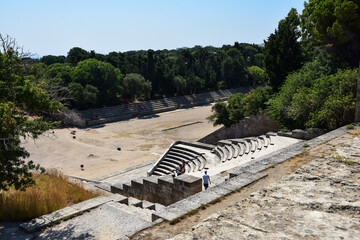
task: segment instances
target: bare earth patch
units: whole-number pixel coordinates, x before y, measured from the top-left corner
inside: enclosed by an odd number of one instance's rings
[[[73,128],[67,129],[55,129],[53,135],[51,131],[36,141],[28,140],[24,141],[23,145],[31,154],[29,160],[39,163],[46,168],[57,168],[65,174],[80,177],[91,179],[97,178],[111,173],[147,162],[155,160],[167,149],[172,142],[179,140],[190,140],[195,141],[205,136],[220,127],[214,127],[206,119],[211,113],[211,106],[198,107],[173,111],[155,115],[151,118],[141,118],[122,121],[84,129]],[[76,130],[75,138],[70,132]],[[85,167],[83,172],[80,167],[82,163]],[[166,131],[162,130],[170,129]]]

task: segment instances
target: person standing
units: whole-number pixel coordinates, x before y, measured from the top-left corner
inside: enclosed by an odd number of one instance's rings
[[[206,170],[205,173],[202,178],[203,178],[203,183],[205,190],[208,188],[209,184],[211,184],[210,176],[206,173],[208,172]]]

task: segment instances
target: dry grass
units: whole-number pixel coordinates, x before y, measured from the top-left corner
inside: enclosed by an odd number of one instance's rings
[[[360,134],[360,128],[356,128],[356,129],[349,132],[348,133],[354,136],[359,136]]]
[[[50,213],[57,210],[92,198],[100,195],[99,193],[86,190],[79,184],[69,182],[61,173],[56,170],[51,170],[44,174],[35,173],[34,178],[36,185],[29,188],[25,191],[17,191],[14,189],[10,189],[9,191],[0,193],[0,221],[26,221],[39,216]]]

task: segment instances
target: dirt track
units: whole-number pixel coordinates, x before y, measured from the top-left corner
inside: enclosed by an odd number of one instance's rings
[[[106,124],[101,126],[83,129],[72,128],[68,129],[55,129],[53,134],[51,130],[35,142],[31,139],[24,141],[23,145],[31,154],[29,160],[39,163],[46,168],[58,168],[66,174],[90,179],[95,178],[149,161],[156,160],[169,146],[173,142],[177,140],[193,140],[195,141],[219,128],[214,126],[206,119],[211,113],[211,106],[204,106],[187,109],[183,109],[150,116],[141,118]],[[76,130],[75,140],[70,133],[72,130]],[[81,163],[86,167],[83,172],[80,167]],[[120,152],[116,148],[121,148]]]

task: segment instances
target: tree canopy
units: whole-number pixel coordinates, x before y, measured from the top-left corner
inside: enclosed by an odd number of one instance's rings
[[[227,102],[219,102],[215,104],[212,108],[213,115],[212,113],[209,117],[209,120],[212,121],[214,126],[219,125],[223,125],[229,127],[234,124],[241,120],[246,116],[260,114],[262,114],[267,106],[267,102],[271,99],[272,95],[272,88],[268,86],[266,87],[260,87],[253,89],[245,95],[241,93],[237,93],[229,96]]]
[[[129,100],[142,99],[147,99],[150,97],[151,87],[151,83],[150,81],[146,81],[144,77],[139,74],[133,73],[131,74],[127,74],[125,78],[124,77],[124,82],[123,86],[124,86],[125,95]]]
[[[244,115],[254,114],[268,107],[270,117],[278,120],[282,127],[289,129],[318,127],[328,129],[333,129],[354,121],[356,82],[359,70],[354,67],[358,67],[360,56],[360,2],[356,0],[310,0],[305,6],[302,14],[298,15],[295,9],[291,9],[287,17],[279,22],[278,27],[268,38],[265,42],[264,55],[265,72],[269,79],[269,83],[278,92],[271,98],[267,91],[261,90],[256,94],[250,93],[243,97],[234,94],[238,106],[234,108],[229,104],[235,100],[230,97],[228,103],[217,104],[213,109],[214,113],[210,118],[214,120],[214,124],[221,124],[228,125],[234,123]],[[249,80],[260,79],[262,69],[252,66],[247,68]],[[232,116],[241,116],[236,119]]]
[[[32,175],[31,170],[40,170],[40,166],[25,160],[30,155],[21,145],[21,139],[30,138],[36,138],[44,132],[52,127],[53,125],[43,120],[43,116],[49,116],[49,114],[57,112],[62,109],[62,105],[58,102],[50,98],[45,90],[41,88],[41,83],[36,82],[26,78],[23,75],[24,68],[21,63],[20,53],[16,51],[16,46],[14,40],[8,37],[6,40],[14,43],[0,52],[0,190],[8,190],[11,186],[23,190],[34,183],[31,177]]]
[[[276,89],[284,82],[287,75],[293,71],[297,70],[302,64],[302,55],[300,43],[298,41],[300,34],[299,26],[300,22],[298,14],[296,9],[291,9],[286,18],[280,21],[278,25],[278,29],[268,37],[267,41],[265,41],[264,54],[265,56],[264,61],[266,73],[269,78],[270,85]]]
[[[302,34],[303,39],[308,41],[315,45],[321,45],[325,46],[339,56],[344,60],[349,63],[351,67],[357,67],[360,56],[360,1],[356,0],[326,0],[322,1],[316,0],[310,0],[305,5],[301,18]]]
[[[120,71],[120,70],[108,63],[102,62],[95,59],[88,59],[78,63],[76,67],[72,72],[72,81],[81,84],[84,88],[87,85],[95,87],[99,91],[92,91],[94,92],[98,92],[97,97],[97,106],[110,105],[115,102],[116,104],[117,95],[122,93],[123,90],[122,85],[123,76]]]

